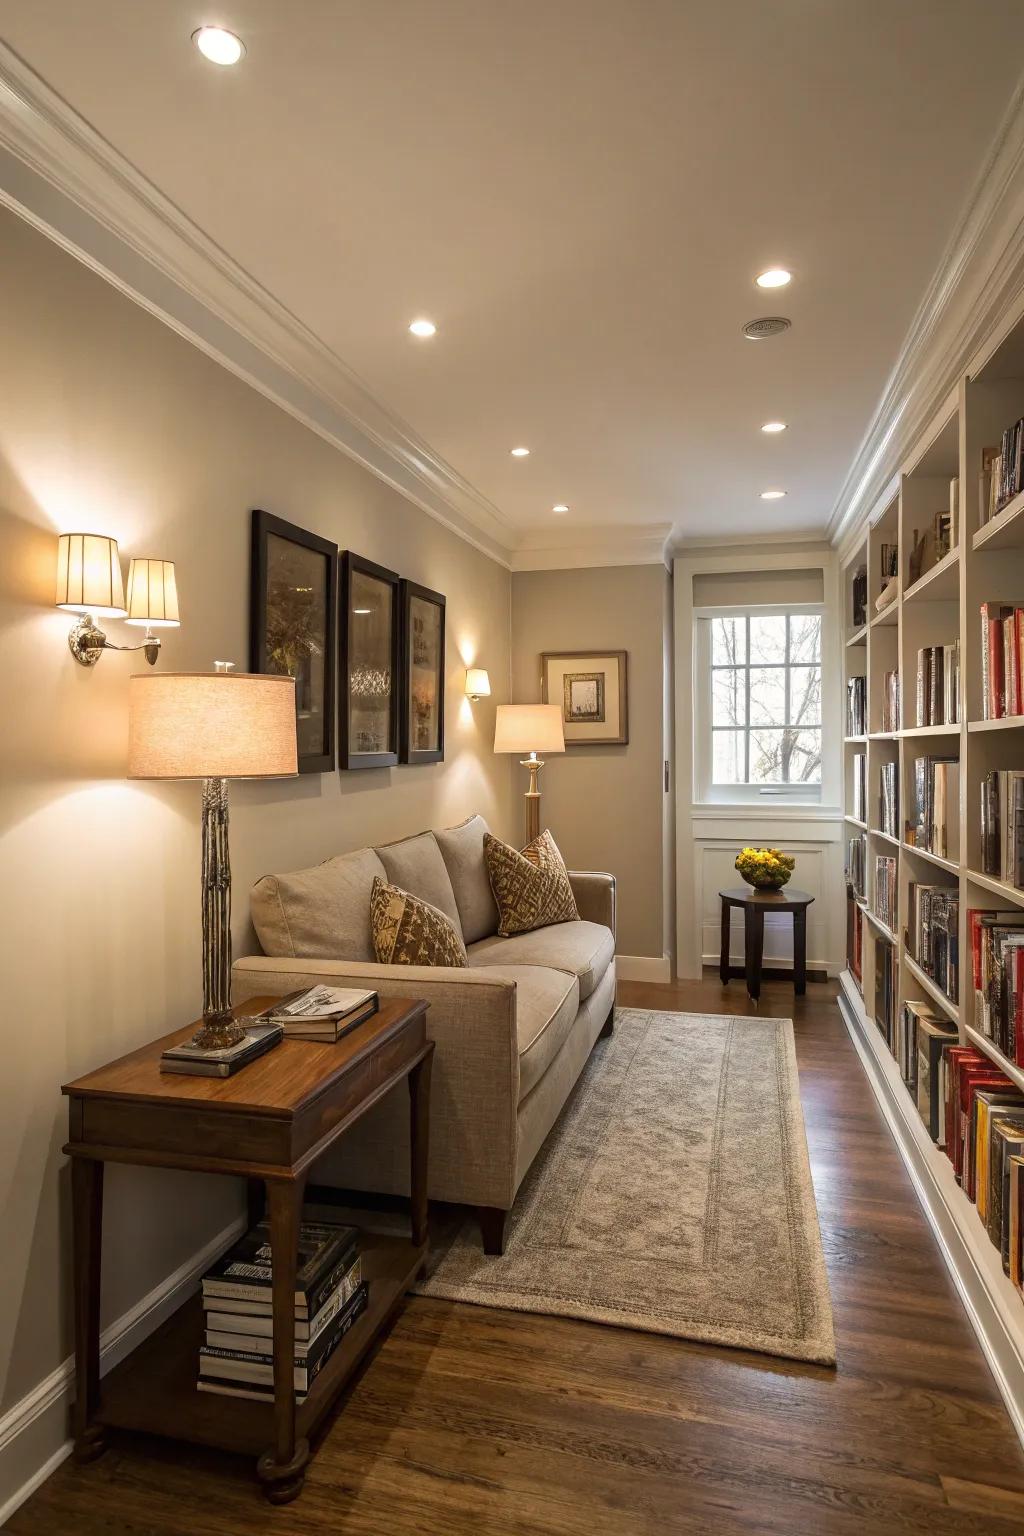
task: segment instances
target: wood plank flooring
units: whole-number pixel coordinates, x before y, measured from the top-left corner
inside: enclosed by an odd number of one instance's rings
[[[299,1502],[279,1510],[262,1503],[248,1463],[124,1434],[100,1462],[82,1469],[67,1461],[5,1527],[14,1536],[249,1536],[256,1530],[283,1536],[421,1536],[425,1533],[482,1536],[749,1536],[908,1536],[1020,1536],[1024,1531],[1024,1459],[981,1353],[839,1017],[832,985],[811,985],[807,999],[796,1000],[785,983],[764,986],[760,1011],[795,1020],[803,1102],[837,1328],[837,1371],[595,1325],[413,1299],[370,1363],[324,1438]],[[751,1012],[741,981],[724,988],[712,976],[679,985],[623,984],[620,1003],[717,1014]]]

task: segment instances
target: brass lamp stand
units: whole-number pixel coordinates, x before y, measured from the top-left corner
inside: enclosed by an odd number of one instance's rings
[[[527,803],[527,842],[533,842],[540,834],[540,804],[541,794],[538,781],[539,770],[544,766],[544,762],[538,758],[536,752],[531,751],[528,757],[519,764],[529,769],[529,785],[525,795]]]
[[[495,725],[495,753],[526,753],[519,763],[529,770],[529,784],[526,793],[528,842],[534,841],[540,834],[540,793],[538,775],[545,762],[538,753],[562,753],[565,749],[561,709],[557,705],[537,704],[515,705],[497,705]]]

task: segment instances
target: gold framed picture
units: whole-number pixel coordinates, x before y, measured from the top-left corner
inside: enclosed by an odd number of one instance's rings
[[[623,651],[589,652],[541,653],[543,701],[560,705],[566,745],[628,745],[627,653]]]

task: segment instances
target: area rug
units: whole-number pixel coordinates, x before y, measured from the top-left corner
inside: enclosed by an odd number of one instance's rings
[[[487,1306],[567,1316],[826,1364],[836,1363],[832,1314],[801,1111],[792,1024],[787,1020],[618,1009],[613,1036],[597,1044],[576,1088],[524,1182],[508,1222],[505,1255],[484,1257],[476,1224],[466,1223],[417,1288],[421,1294]]]

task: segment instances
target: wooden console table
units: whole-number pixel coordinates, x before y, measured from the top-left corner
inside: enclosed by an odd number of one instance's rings
[[[104,1451],[104,1427],[119,1426],[258,1456],[257,1473],[271,1502],[286,1503],[301,1491],[312,1431],[325,1415],[423,1264],[427,1245],[426,1180],[430,1070],[434,1046],[425,1035],[426,1003],[388,999],[372,1019],[336,1044],[287,1040],[228,1079],[160,1073],[160,1051],[189,1037],[196,1025],[175,1032],[63,1087],[69,1099],[70,1140],[64,1149],[72,1161],[76,1359],[75,1446],[78,1459],[90,1460]],[[101,1381],[99,1355],[103,1169],[108,1161],[241,1176],[249,1181],[250,1196],[266,1194],[272,1250],[274,1403],[198,1392],[198,1355],[204,1323],[200,1294],[194,1296]],[[365,1235],[361,1250],[363,1276],[369,1283],[368,1305],[313,1383],[305,1401],[297,1406],[293,1389],[294,1321],[298,1234],[307,1175],[315,1161],[403,1077],[409,1081],[411,1126],[411,1238]],[[274,999],[252,999],[235,1013],[256,1013]]]

